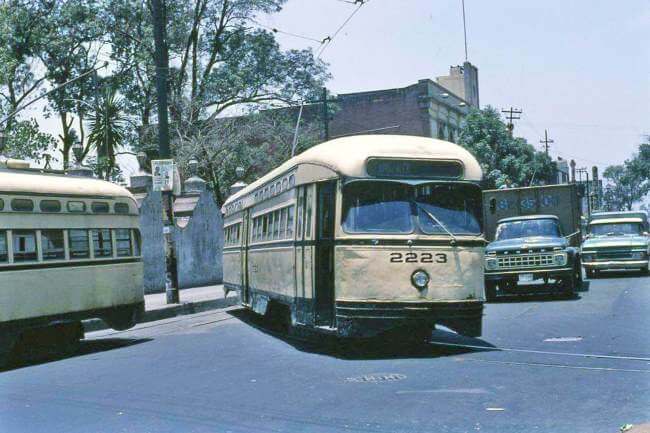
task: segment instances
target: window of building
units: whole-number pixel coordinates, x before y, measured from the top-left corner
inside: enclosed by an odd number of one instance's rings
[[[64,234],[63,230],[41,230],[41,238],[43,253],[43,260],[61,260],[65,259],[64,238]]]
[[[15,198],[17,199],[12,199],[11,203],[11,207],[13,211],[28,212],[32,212],[34,209],[34,204],[33,200],[29,199],[23,199]]]
[[[36,239],[36,232],[32,230],[13,230],[13,256],[14,262],[36,261],[38,257]]]
[[[78,213],[82,213],[86,211],[86,206],[85,202],[77,201],[68,201],[67,204],[67,209],[69,212]]]
[[[116,252],[118,257],[125,257],[132,256],[131,229],[116,229],[115,232],[116,248]]]
[[[94,252],[94,257],[99,258],[112,257],[112,250],[111,229],[92,229],[92,236]]]
[[[7,238],[6,231],[0,231],[0,262],[7,262],[8,260],[8,253]]]
[[[77,259],[88,258],[90,257],[88,237],[88,232],[89,231],[85,230],[74,229],[69,231],[68,241],[71,259]]]
[[[56,213],[61,211],[61,202],[57,200],[41,200],[39,204],[40,211],[43,212],[49,212]]]
[[[275,225],[273,231],[273,239],[281,239],[283,236],[283,230],[284,218],[281,216],[283,215],[282,210],[277,210],[273,212],[275,221]]]
[[[93,213],[109,213],[109,203],[105,202],[92,202],[91,205],[91,209]]]
[[[129,205],[126,203],[115,203],[114,208],[114,212],[117,214],[128,214],[129,212]]]

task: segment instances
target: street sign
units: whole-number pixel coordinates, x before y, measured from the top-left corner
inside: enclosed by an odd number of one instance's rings
[[[173,159],[167,159],[163,160],[151,160],[153,176],[153,190],[156,191],[164,191],[162,192],[172,191],[174,187],[174,173],[175,165]]]

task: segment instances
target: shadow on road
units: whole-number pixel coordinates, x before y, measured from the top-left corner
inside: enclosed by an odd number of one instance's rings
[[[75,345],[55,347],[34,345],[26,342],[21,342],[14,348],[7,364],[0,367],[0,373],[12,370],[46,363],[96,353],[117,349],[147,342],[153,340],[149,338],[138,339],[122,338],[105,338],[107,339],[85,340],[81,340]]]
[[[531,284],[521,287],[520,292],[513,292],[499,293],[496,299],[489,301],[489,303],[510,303],[533,302],[545,302],[568,301],[577,301],[582,298],[578,293],[584,293],[589,291],[591,285],[590,281],[583,281],[581,286],[575,290],[575,293],[571,294],[548,287],[542,284]]]
[[[300,351],[324,355],[347,360],[370,360],[420,358],[434,358],[457,355],[465,353],[488,350],[492,350],[494,346],[478,338],[466,337],[447,330],[436,329],[432,335],[432,343],[401,340],[394,338],[388,339],[380,337],[365,339],[353,338],[345,339],[308,330],[302,331],[300,336],[293,335],[286,324],[279,321],[271,320],[245,309],[238,309],[227,312],[232,316],[266,334],[270,335],[283,341]],[[476,346],[481,346],[481,349],[462,347],[463,345]]]
[[[590,280],[595,280],[615,278],[636,279],[648,277],[648,275],[637,271],[627,271],[622,270],[618,271],[601,271],[600,275],[596,277],[596,276],[590,278]]]

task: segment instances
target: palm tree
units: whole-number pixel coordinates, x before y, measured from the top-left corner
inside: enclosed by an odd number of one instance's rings
[[[97,164],[99,175],[108,181],[116,165],[116,155],[118,150],[122,147],[124,138],[127,119],[124,113],[124,107],[123,100],[117,96],[116,88],[111,87],[107,87],[105,93],[97,102],[94,107],[94,113],[92,119],[91,129],[88,139],[87,147],[95,149],[98,157]]]

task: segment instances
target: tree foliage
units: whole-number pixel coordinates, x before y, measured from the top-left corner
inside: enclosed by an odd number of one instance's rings
[[[498,111],[489,106],[481,110],[472,110],[462,124],[459,139],[459,144],[469,150],[478,160],[482,167],[488,188],[517,187],[536,185],[552,182],[556,169],[554,162],[545,154],[538,151],[523,138],[511,137],[506,125],[501,121]]]

